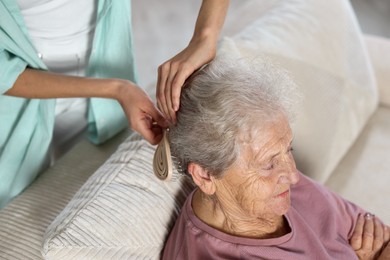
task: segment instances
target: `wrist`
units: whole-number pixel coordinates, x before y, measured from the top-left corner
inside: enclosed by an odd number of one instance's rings
[[[217,42],[218,38],[214,35],[205,33],[206,34],[200,35],[194,35],[190,42],[189,43],[189,47],[193,46],[195,49],[200,48],[207,52],[210,58],[214,58],[216,54],[217,48]]]
[[[216,45],[219,36],[218,31],[214,30],[211,28],[203,28],[203,29],[197,32],[197,30],[194,34],[190,42],[206,42],[210,44]]]
[[[110,81],[107,88],[106,87],[107,93],[106,92],[107,96],[109,98],[115,99],[121,103],[126,96],[129,91],[129,81],[121,79],[109,79]]]

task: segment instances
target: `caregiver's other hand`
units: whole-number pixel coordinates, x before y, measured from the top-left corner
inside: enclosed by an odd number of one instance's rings
[[[131,128],[139,133],[150,143],[154,145],[159,143],[163,136],[163,129],[167,127],[168,123],[160,111],[155,106],[149,96],[139,87],[130,81],[122,80],[119,95],[117,98],[123,109],[128,119]]]
[[[188,46],[182,51],[171,59],[159,66],[158,73],[158,79],[156,93],[158,106],[166,116],[172,123],[176,123],[176,111],[179,109],[181,88],[188,77],[195,71],[205,64],[211,61],[216,56],[216,47],[220,32],[223,25],[229,4],[229,0],[202,0],[202,4],[199,11],[193,36]]]
[[[350,240],[350,245],[355,251],[360,260],[365,260],[378,259],[378,257],[381,252],[383,246],[388,242],[390,234],[388,228],[377,218],[371,214],[367,213],[365,214],[360,214],[358,218],[357,223],[352,236]]]
[[[205,64],[211,61],[216,56],[216,44],[214,39],[206,38],[200,39],[192,40],[185,49],[171,59],[159,66],[158,73],[157,90],[156,90],[158,106],[169,120],[174,124],[176,121],[176,112],[179,108],[180,104],[180,93],[184,83],[191,74]]]

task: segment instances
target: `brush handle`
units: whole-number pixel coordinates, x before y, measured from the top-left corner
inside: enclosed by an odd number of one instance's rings
[[[164,131],[164,135],[155,152],[153,160],[153,166],[154,174],[161,180],[168,181],[172,178],[173,172],[172,165],[172,161],[169,142],[168,143],[167,133],[168,132]]]

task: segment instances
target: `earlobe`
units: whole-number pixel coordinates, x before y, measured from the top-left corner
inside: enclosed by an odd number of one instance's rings
[[[201,166],[195,163],[191,162],[188,166],[188,171],[192,177],[192,178],[194,182],[205,194],[209,195],[213,195],[215,192],[215,186],[214,179],[208,172],[208,171]]]

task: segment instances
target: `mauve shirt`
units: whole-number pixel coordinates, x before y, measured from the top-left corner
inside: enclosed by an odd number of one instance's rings
[[[194,214],[191,204],[194,191],[190,194],[185,203],[164,248],[163,259],[171,260],[176,259],[185,260],[196,259],[200,260],[215,259],[310,259],[318,259],[347,260],[358,259],[355,253],[349,244],[349,240],[352,234],[359,213],[365,213],[365,211],[305,176],[301,173],[299,182],[291,188],[291,207],[285,216],[291,228],[291,232],[281,237],[269,239],[256,239],[233,236],[214,229],[203,222]]]

